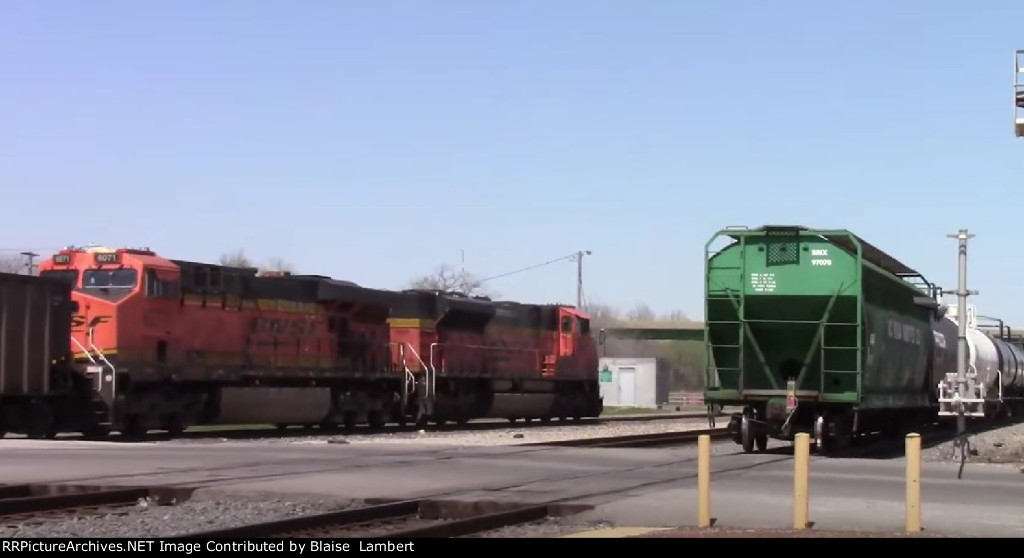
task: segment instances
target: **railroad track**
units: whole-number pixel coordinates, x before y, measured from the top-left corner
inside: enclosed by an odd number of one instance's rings
[[[190,533],[171,538],[349,538],[372,539],[377,538],[398,539],[459,537],[509,526],[537,521],[560,512],[547,505],[524,505],[489,513],[451,514],[444,512],[446,508],[455,507],[439,501],[414,499],[246,525],[230,528]]]
[[[125,508],[138,505],[140,500],[157,505],[176,502],[178,496],[182,493],[181,489],[116,487],[109,488],[66,485],[22,484],[18,485],[0,485],[0,519],[7,523],[23,523],[72,514],[79,515],[101,513],[127,513]]]
[[[659,447],[685,445],[696,443],[700,435],[709,435],[712,440],[724,439],[729,436],[726,427],[717,428],[644,434],[589,438],[578,438],[546,442],[536,442],[517,444],[521,446],[552,446],[575,447],[608,448],[630,448]]]
[[[414,433],[422,430],[429,433],[446,432],[463,432],[552,427],[583,427],[614,423],[645,422],[671,420],[702,419],[707,417],[707,411],[687,411],[689,412],[653,413],[644,415],[606,416],[594,418],[583,418],[578,421],[573,420],[544,422],[540,421],[525,422],[521,420],[511,424],[506,420],[473,421],[463,425],[452,424],[441,426],[391,425],[380,428],[374,428],[364,425],[349,429],[340,426],[335,428],[301,427],[278,429],[271,427],[218,430],[212,427],[198,431],[187,431],[172,437],[166,433],[155,432],[142,436],[129,437],[119,434],[110,436],[109,441],[128,443],[143,441],[216,439],[265,439],[336,435],[369,435],[407,433]],[[81,440],[83,436],[76,434],[59,437],[60,440]],[[717,412],[716,417],[724,415]]]

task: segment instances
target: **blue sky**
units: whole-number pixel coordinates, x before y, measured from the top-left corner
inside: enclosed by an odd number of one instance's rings
[[[972,230],[970,281],[981,314],[996,314],[1024,327],[1019,186],[1024,175],[1024,141],[1012,137],[1012,52],[1024,46],[1024,2],[992,1],[974,4],[932,0],[858,3],[634,0],[398,1],[46,1],[0,2],[0,179],[4,192],[3,249],[52,249],[69,244],[146,245],[169,257],[207,261],[240,247],[259,260],[281,256],[303,270],[393,289],[445,262],[458,266],[464,249],[467,269],[481,276],[497,275],[587,248],[585,287],[588,300],[625,307],[644,301],[662,313],[676,309],[701,318],[703,243],[726,225],[780,223],[850,229],[947,287],[955,286],[956,244],[944,236],[966,226]],[[566,261],[492,282],[502,296],[538,302],[575,300],[575,265]]]

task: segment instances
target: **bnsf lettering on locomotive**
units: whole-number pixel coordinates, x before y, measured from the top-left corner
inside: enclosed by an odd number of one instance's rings
[[[892,339],[916,345],[921,345],[921,333],[919,329],[913,325],[900,322],[896,320],[891,319],[887,321],[888,336]]]
[[[308,334],[312,326],[306,320],[300,319],[264,318],[254,318],[252,329],[253,333],[273,335],[283,335],[303,336]]]

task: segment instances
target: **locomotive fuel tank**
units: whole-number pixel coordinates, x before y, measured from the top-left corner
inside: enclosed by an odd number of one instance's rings
[[[318,424],[330,415],[331,407],[331,390],[327,388],[267,388],[225,387],[220,390],[219,412],[213,424]]]

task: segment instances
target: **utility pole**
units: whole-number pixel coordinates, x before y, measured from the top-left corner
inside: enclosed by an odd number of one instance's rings
[[[953,294],[957,295],[958,343],[957,354],[958,358],[957,369],[957,396],[961,401],[968,397],[967,390],[968,347],[967,340],[967,297],[973,295],[977,295],[978,291],[967,290],[967,242],[976,235],[969,233],[967,229],[961,229],[955,234],[951,234],[946,237],[958,240],[958,285],[956,291],[947,291],[946,294]],[[957,419],[957,437],[954,445],[960,449],[962,458],[966,460],[966,418],[963,404],[961,402]]]
[[[583,256],[593,254],[589,249],[584,251],[578,251],[576,255],[577,267],[577,308],[583,309]]]
[[[35,275],[35,271],[34,258],[39,256],[39,254],[29,251],[25,251],[20,254],[26,257],[26,262],[25,266],[27,271],[27,275]]]

